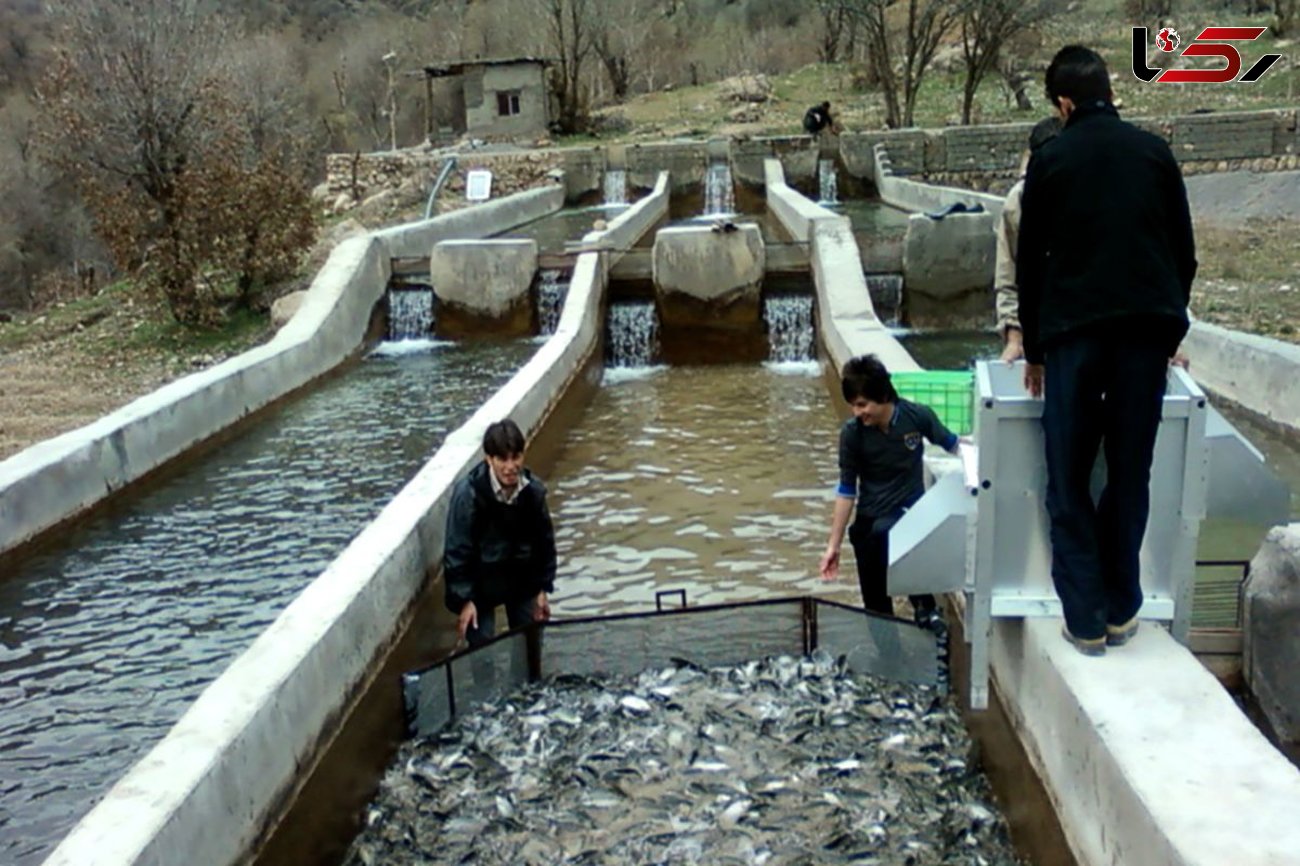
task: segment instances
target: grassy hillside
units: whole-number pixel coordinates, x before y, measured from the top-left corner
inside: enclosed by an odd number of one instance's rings
[[[1078,42],[1100,50],[1111,68],[1115,93],[1126,116],[1167,116],[1203,111],[1234,111],[1296,106],[1300,99],[1300,51],[1295,40],[1277,40],[1267,33],[1257,42],[1240,44],[1244,69],[1266,52],[1284,55],[1261,80],[1250,84],[1145,84],[1131,74],[1131,27],[1121,13],[1122,0],[1098,0],[1079,4],[1024,40],[1025,67],[1034,77],[1026,92],[1035,105],[1031,112],[1018,111],[1012,94],[998,75],[985,79],[977,95],[974,123],[994,123],[1036,120],[1050,111],[1042,92],[1042,75],[1053,53],[1064,44]],[[597,115],[624,118],[629,129],[601,137],[610,140],[641,140],[654,137],[688,135],[792,134],[801,132],[801,117],[807,107],[829,98],[848,131],[884,128],[884,104],[880,93],[854,86],[861,77],[858,64],[813,64],[787,74],[771,76],[772,98],[752,109],[753,119],[739,121],[727,116],[742,103],[727,100],[725,81],[646,94],[624,104],[602,108]],[[940,51],[919,93],[915,124],[922,127],[939,127],[959,123],[963,68],[959,38],[955,36]],[[1271,15],[1190,11],[1172,22],[1182,33],[1184,48],[1199,29],[1210,24],[1269,26]],[[1191,59],[1182,59],[1178,66],[1191,66]]]

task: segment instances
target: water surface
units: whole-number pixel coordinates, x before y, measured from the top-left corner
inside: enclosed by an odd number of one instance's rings
[[[636,371],[611,370],[583,418],[570,432],[549,482],[560,560],[555,613],[564,617],[653,609],[656,590],[685,588],[691,606],[815,593],[851,603],[860,603],[849,544],[840,582],[825,584],[816,573],[828,533],[835,481],[839,419],[815,362],[742,366],[670,367]]]
[[[532,342],[461,344],[424,342],[394,344],[258,421],[235,440],[151,489],[123,500],[60,538],[57,548],[16,564],[0,583],[0,845],[0,863],[36,864],[129,766],[162,737],[190,703],[344,547],[423,464],[449,431],[460,425],[537,348]]]

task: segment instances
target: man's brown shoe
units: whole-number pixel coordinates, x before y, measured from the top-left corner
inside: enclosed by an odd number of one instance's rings
[[[1102,656],[1106,653],[1107,638],[1085,639],[1079,638],[1070,633],[1067,627],[1063,626],[1062,631],[1062,636],[1082,654],[1090,657]]]
[[[1137,632],[1139,623],[1136,615],[1128,621],[1120,625],[1107,625],[1107,631],[1104,644],[1111,647],[1123,646],[1131,640]]]

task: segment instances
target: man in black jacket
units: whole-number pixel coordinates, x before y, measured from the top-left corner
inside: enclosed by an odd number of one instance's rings
[[[1084,654],[1097,655],[1132,638],[1143,598],[1139,582],[1139,552],[1149,513],[1149,478],[1169,363],[1188,327],[1187,305],[1197,264],[1188,202],[1180,170],[1166,142],[1121,120],[1113,104],[1108,71],[1100,55],[1079,45],[1060,49],[1046,72],[1047,93],[1066,121],[1062,133],[1033,156],[1026,175],[1017,259],[1027,390],[1046,399],[1043,414],[1053,580],[1064,611],[1067,638]],[[1094,508],[1088,483],[1100,444],[1107,466],[1106,488]]]
[[[456,483],[448,513],[444,559],[445,598],[448,609],[458,614],[458,636],[476,647],[494,636],[496,607],[504,605],[510,628],[550,618],[548,596],[553,590],[556,567],[556,551],[553,528],[545,498],[547,492],[541,481],[524,468],[525,439],[516,423],[508,419],[491,424],[485,432],[483,447],[486,459]]]

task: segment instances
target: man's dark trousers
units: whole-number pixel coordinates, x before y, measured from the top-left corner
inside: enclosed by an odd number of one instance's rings
[[[889,556],[889,531],[904,513],[901,509],[887,516],[875,518],[858,513],[848,533],[853,546],[863,604],[866,610],[893,616],[893,607],[891,598],[887,591],[887,579]],[[915,595],[908,598],[917,610],[932,610],[937,606],[933,595]]]
[[[1070,633],[1081,640],[1105,637],[1107,624],[1120,625],[1132,618],[1143,604],[1139,581],[1139,553],[1149,514],[1149,477],[1168,373],[1168,359],[1162,349],[1117,335],[1128,328],[1085,330],[1046,348],[1043,423],[1048,479],[1046,505],[1050,520],[1053,579]],[[1106,486],[1095,507],[1090,492],[1090,479],[1101,442],[1107,466]]]

